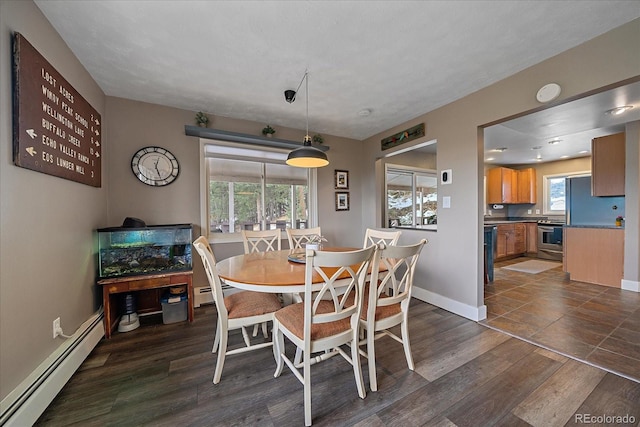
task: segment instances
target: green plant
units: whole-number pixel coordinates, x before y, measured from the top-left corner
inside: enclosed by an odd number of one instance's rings
[[[323,242],[327,242],[327,239],[320,235],[313,235],[311,236],[310,237],[308,243],[313,244],[320,244]]]
[[[262,129],[262,134],[264,135],[273,134],[276,132],[274,128],[272,128],[269,124]]]
[[[313,142],[315,143],[322,144],[324,141],[323,136],[319,134],[315,134],[312,139]]]
[[[207,126],[209,122],[209,119],[207,115],[206,115],[201,111],[196,114],[195,119],[197,125],[202,126]]]

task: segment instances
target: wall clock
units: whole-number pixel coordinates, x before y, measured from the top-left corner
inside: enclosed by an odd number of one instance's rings
[[[141,149],[135,153],[131,161],[131,167],[134,174],[141,182],[151,186],[165,186],[173,182],[179,174],[179,164],[175,156],[170,152],[163,148],[155,146],[149,146]]]

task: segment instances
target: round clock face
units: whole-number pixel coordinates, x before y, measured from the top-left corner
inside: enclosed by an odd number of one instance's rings
[[[179,165],[175,156],[167,150],[159,147],[151,146],[143,148],[136,152],[131,161],[132,170],[135,176],[142,182],[151,186],[164,186],[173,182],[177,177],[179,173]]]

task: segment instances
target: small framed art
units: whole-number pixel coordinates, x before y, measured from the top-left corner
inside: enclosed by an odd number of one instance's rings
[[[338,211],[348,211],[349,209],[349,192],[336,192],[335,195],[336,199],[335,200],[335,210]]]
[[[335,170],[335,189],[342,189],[344,190],[349,189],[348,172],[349,171],[343,170]]]

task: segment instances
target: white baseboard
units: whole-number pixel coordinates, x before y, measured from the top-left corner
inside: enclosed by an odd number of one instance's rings
[[[104,336],[103,317],[103,312],[101,308],[100,310],[83,323],[78,330],[57,349],[25,379],[22,383],[0,402],[0,426],[20,426],[33,425],[86,358]]]
[[[627,290],[635,292],[640,292],[640,283],[639,281],[625,280],[624,278],[621,282],[621,287],[623,290]]]
[[[466,318],[475,321],[486,320],[487,312],[486,304],[479,307],[474,307],[421,288],[414,286],[412,289],[412,296],[422,301],[429,303]]]

